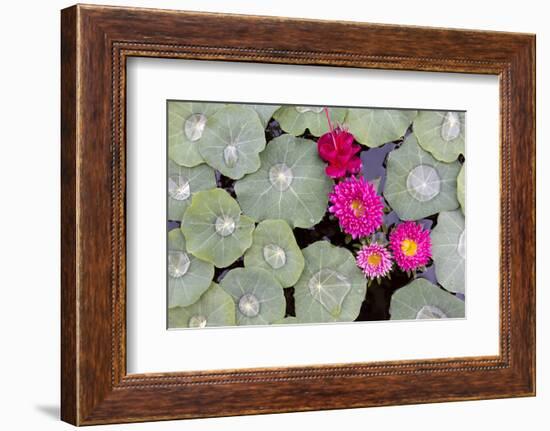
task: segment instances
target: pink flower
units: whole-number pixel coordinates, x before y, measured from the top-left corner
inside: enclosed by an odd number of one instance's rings
[[[376,231],[381,225],[383,221],[383,211],[384,205],[381,197],[377,195],[374,186],[368,182],[363,178],[350,177],[334,186],[333,192],[329,196],[330,205],[328,210],[338,218],[340,226],[344,232],[351,235],[354,239],[367,236]]]
[[[383,246],[377,243],[371,243],[373,244],[363,246],[357,255],[356,262],[358,267],[362,269],[365,275],[370,278],[382,277],[386,275],[390,272],[393,263],[391,253]]]
[[[421,225],[411,221],[407,221],[398,225],[390,234],[390,248],[397,264],[403,271],[411,271],[426,265],[431,257],[431,242],[429,230],[424,230]]]
[[[333,128],[330,119],[327,107],[325,111],[329,125],[330,131],[321,136],[317,141],[319,155],[324,161],[328,162],[325,172],[330,178],[340,178],[346,176],[347,173],[354,174],[359,172],[361,168],[361,160],[357,153],[361,150],[360,146],[354,143],[354,136],[342,127]]]

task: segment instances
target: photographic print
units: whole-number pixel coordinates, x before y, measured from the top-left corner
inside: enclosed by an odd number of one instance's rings
[[[465,112],[402,109],[167,101],[167,287],[168,329],[255,325],[310,324],[367,321],[465,318]]]

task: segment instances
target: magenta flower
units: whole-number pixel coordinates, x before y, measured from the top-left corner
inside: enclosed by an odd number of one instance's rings
[[[384,205],[382,199],[376,192],[374,186],[363,178],[350,177],[334,186],[333,192],[329,196],[329,201],[333,205],[329,206],[329,211],[336,216],[343,231],[348,234],[354,239],[367,236],[373,233],[382,225],[383,219],[383,211]]]
[[[403,271],[410,271],[415,270],[426,265],[431,257],[431,242],[429,230],[424,230],[420,224],[411,221],[407,221],[398,225],[390,234],[390,248],[397,264]]]
[[[363,246],[357,255],[356,262],[358,267],[361,268],[365,275],[370,278],[382,277],[386,275],[390,272],[393,263],[391,253],[383,246],[377,243],[371,243],[373,244]]]
[[[329,164],[325,171],[328,176],[332,178],[340,178],[346,176],[347,173],[354,174],[359,172],[361,168],[361,161],[358,153],[361,149],[360,145],[354,144],[354,136],[342,127],[333,128],[330,118],[326,107],[325,111],[329,125],[330,131],[321,136],[318,140],[317,144],[320,157]]]

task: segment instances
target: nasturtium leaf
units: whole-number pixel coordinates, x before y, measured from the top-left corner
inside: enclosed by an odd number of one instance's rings
[[[318,137],[330,131],[330,127],[323,107],[317,106],[283,106],[276,111],[273,116],[279,123],[281,128],[286,132],[295,136],[300,136],[308,129],[311,134]],[[332,125],[335,127],[339,124],[343,123],[347,110],[343,108],[328,108],[328,110]]]
[[[404,136],[408,128],[417,114],[417,111],[413,110],[383,109],[355,108],[350,108],[345,119],[345,124],[358,142],[369,147],[378,147],[384,144],[398,139]]]
[[[264,128],[266,127],[270,119],[272,118],[275,111],[280,108],[280,105],[261,104],[259,105],[245,105],[251,108],[257,113]]]
[[[170,329],[181,328],[199,328],[210,327],[231,326],[235,326],[235,305],[231,296],[224,291],[218,284],[212,283],[208,289],[200,298],[197,302],[187,307],[177,307],[168,309],[168,326]]]
[[[308,228],[318,223],[323,217],[326,211],[328,200],[328,195],[332,186],[332,182],[324,173],[325,165],[319,157],[315,142],[285,134],[272,140],[261,155],[261,166],[258,171],[245,177],[235,183],[235,191],[239,202],[245,214],[258,221],[269,219],[283,219],[292,227]]]
[[[465,180],[466,168],[466,164],[463,164],[457,178],[457,198],[460,204],[462,211],[462,212],[465,216],[466,211],[465,188]]]
[[[459,298],[424,279],[419,278],[399,289],[394,293],[391,299],[390,310],[390,320],[408,320],[461,318],[465,318],[465,303]]]
[[[457,177],[460,166],[460,162],[447,163],[436,160],[432,155],[421,148],[418,144],[415,136],[410,134],[399,148],[389,153],[387,160],[387,176],[384,191],[384,195],[390,206],[402,220],[417,220],[439,212],[457,209],[459,205],[457,198]]]
[[[252,232],[254,228],[253,220],[242,214],[238,204],[223,188],[197,192],[194,196],[190,205],[186,210],[182,219],[181,228],[187,242],[187,249],[189,253],[220,268],[225,268],[237,260],[252,245]]]
[[[300,323],[296,317],[292,316],[288,316],[283,319],[275,322],[273,323],[276,324],[281,325],[294,324],[298,324]]]
[[[198,146],[201,155],[208,165],[216,169],[229,178],[236,179],[242,178],[245,174],[255,172],[260,166],[259,153],[265,148],[266,142],[264,128],[257,113],[253,109],[242,106],[230,105],[219,110],[209,119]]]
[[[466,245],[465,220],[460,210],[450,212],[441,212],[438,217],[437,226],[431,231],[432,251],[432,257],[434,261],[437,280],[444,288],[452,292],[465,293],[465,267]]]
[[[283,289],[279,282],[266,270],[259,268],[236,268],[229,271],[220,283],[222,288],[232,297],[235,304],[236,321],[238,325],[264,325],[273,323],[284,318],[286,307]]]
[[[452,162],[456,160],[460,154],[464,154],[465,148],[465,117],[464,112],[440,111],[420,111],[414,120],[413,125],[413,131],[417,138],[420,146],[431,153],[436,159],[446,162]]]
[[[192,195],[198,191],[211,189],[216,187],[216,183],[215,170],[204,164],[189,168],[181,166],[170,160],[168,162],[168,176],[167,180],[168,198],[168,220],[181,221],[184,212],[189,205],[192,199]]]
[[[292,230],[286,221],[282,220],[266,220],[258,224],[253,233],[253,241],[252,245],[246,252],[244,256],[244,263],[245,267],[258,267],[266,270],[272,274],[284,287],[289,287],[294,285],[302,273],[304,266],[304,259],[301,251],[297,243]]]
[[[296,284],[294,293],[296,316],[300,323],[332,322],[337,321],[354,321],[359,314],[366,292],[366,280],[359,268],[357,267],[352,253],[346,249],[332,245],[327,241],[318,241],[303,249],[305,267],[300,278]]]
[[[207,290],[211,283],[214,275],[214,266],[210,263],[199,259],[188,253],[186,249],[185,239],[179,229],[173,229],[168,234],[168,254],[167,258],[168,274],[168,307],[182,306],[186,306],[196,302],[203,292]]]
[[[204,163],[203,157],[199,154],[198,144],[202,137],[208,120],[211,116],[225,105],[220,103],[204,103],[190,102],[168,101],[168,150],[169,158],[181,166],[191,167]]]

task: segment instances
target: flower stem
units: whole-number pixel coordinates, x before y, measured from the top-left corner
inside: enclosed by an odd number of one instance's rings
[[[335,136],[334,129],[331,122],[329,112],[327,107],[325,107],[323,108],[326,116],[330,131],[330,134],[332,138],[334,148],[338,151],[338,147],[337,142]]]
[[[329,126],[330,132],[332,132],[334,131],[330,118],[329,114],[328,109],[327,107],[323,107],[324,111],[327,118],[327,121]]]

